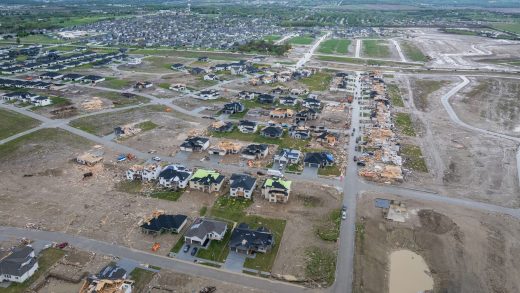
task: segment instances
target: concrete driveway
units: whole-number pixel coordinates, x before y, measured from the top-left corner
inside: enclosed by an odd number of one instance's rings
[[[231,251],[228,256],[223,266],[224,269],[230,271],[236,272],[238,273],[242,273],[245,260],[247,259],[247,255],[241,254]]]
[[[302,176],[307,179],[314,179],[318,178],[318,168],[312,167],[305,167],[301,175]]]

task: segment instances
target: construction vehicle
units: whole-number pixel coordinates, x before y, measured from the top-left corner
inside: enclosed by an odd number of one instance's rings
[[[136,157],[134,154],[128,153],[126,156],[127,159],[130,160],[134,160]]]
[[[156,252],[161,247],[160,244],[161,243],[155,242],[152,247],[152,249],[151,247],[152,252]]]

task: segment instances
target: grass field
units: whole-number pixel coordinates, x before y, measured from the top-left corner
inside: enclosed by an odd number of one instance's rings
[[[304,78],[299,81],[304,84],[308,87],[310,91],[325,91],[329,89],[332,78],[332,74],[322,71],[321,71],[309,77]]]
[[[131,288],[137,292],[145,292],[148,284],[152,279],[155,273],[151,271],[146,270],[139,268],[135,268],[130,274],[130,278],[135,281],[133,288]]]
[[[334,165],[335,166],[330,166],[318,169],[318,175],[327,176],[339,176],[341,175],[341,171],[338,166]]]
[[[53,265],[65,255],[65,251],[58,249],[53,248],[49,248],[42,251],[38,257],[38,265],[39,267],[33,275],[23,283],[20,284],[14,283],[7,288],[0,288],[0,292],[5,293],[20,293],[27,292],[29,287],[49,269]]]
[[[404,62],[388,61],[365,59],[347,57],[335,56],[329,56],[317,55],[317,59],[323,61],[339,62],[343,63],[358,64],[362,65],[383,66],[399,66],[404,67],[414,65],[409,63]]]
[[[492,27],[497,29],[514,33],[519,34],[520,34],[520,22],[516,22],[518,23],[500,23],[492,24]]]
[[[313,282],[323,284],[324,287],[329,286],[333,284],[335,278],[336,262],[336,254],[331,250],[325,248],[317,247],[311,247],[306,250],[306,267],[305,272],[306,278],[312,280]]]
[[[416,135],[411,118],[410,114],[406,113],[397,113],[395,117],[395,122],[397,127],[402,134],[409,136],[416,136]]]
[[[319,238],[326,241],[335,241],[338,239],[339,235],[341,219],[341,210],[337,209],[332,211],[328,216],[327,220],[321,225],[316,228],[316,233]]]
[[[362,48],[363,50],[363,54],[365,57],[374,58],[389,58],[390,56],[390,48],[389,50],[388,42],[383,40],[363,40]]]
[[[129,87],[131,83],[129,80],[117,79],[118,78],[107,77],[106,80],[101,83],[100,82],[100,86],[115,89],[121,89]]]
[[[180,57],[191,58],[208,57],[209,59],[231,61],[238,61],[242,59],[247,59],[251,55],[238,54],[230,53],[208,52],[189,51],[185,50],[163,49],[134,49],[129,52],[131,54],[155,55],[162,56],[175,56]]]
[[[9,110],[0,109],[0,139],[4,139],[11,136],[16,134],[27,130],[37,126],[40,124],[37,120]]]
[[[289,44],[296,45],[309,45],[313,43],[314,39],[314,38],[307,36],[297,36],[290,38],[288,41]]]
[[[351,41],[346,39],[331,39],[325,41],[321,43],[318,49],[318,52],[326,54],[347,54]]]
[[[264,40],[269,41],[270,41],[274,42],[279,40],[283,38],[282,37],[281,35],[266,35],[268,36],[264,36]]]
[[[428,173],[428,169],[420,148],[420,147],[414,145],[402,144],[401,147],[401,154],[404,160],[403,167],[409,169],[420,172]]]
[[[411,43],[406,41],[401,43],[400,45],[403,50],[406,57],[410,60],[418,62],[427,62],[429,58],[425,55],[423,53],[418,47]]]
[[[396,107],[404,107],[404,103],[402,99],[399,87],[395,84],[388,84],[387,87],[387,91],[390,98],[391,104]]]
[[[176,201],[183,195],[184,191],[185,190],[170,191],[164,190],[166,191],[156,191],[150,194],[150,197],[155,198],[172,201]]]
[[[228,246],[229,242],[231,238],[231,227],[229,227],[224,237],[221,241],[212,241],[207,249],[199,249],[196,255],[197,257],[222,263],[225,262],[230,250]]]

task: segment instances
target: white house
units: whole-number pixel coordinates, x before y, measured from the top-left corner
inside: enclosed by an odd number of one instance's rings
[[[32,100],[32,103],[36,106],[47,106],[51,104],[52,102],[50,98],[42,96],[38,96]]]
[[[218,76],[214,74],[207,74],[202,78],[207,81],[209,81],[207,80],[212,81],[219,80]]]
[[[34,249],[30,246],[16,247],[9,252],[7,252],[4,256],[0,250],[0,283],[5,281],[9,282],[22,283],[32,276],[38,268],[38,264],[37,260],[35,256]]]
[[[183,189],[187,187],[190,179],[192,175],[192,171],[188,170],[184,166],[176,165],[169,165],[162,170],[159,175],[159,184],[167,188],[176,188]]]
[[[162,168],[159,164],[155,163],[151,163],[151,164],[146,165],[143,167],[142,174],[142,180],[145,181],[150,181],[157,180],[161,172]]]
[[[251,199],[253,191],[256,187],[256,178],[245,174],[232,174],[230,181],[230,197],[242,197],[247,199]]]

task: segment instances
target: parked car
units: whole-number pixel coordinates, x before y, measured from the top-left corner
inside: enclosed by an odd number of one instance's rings
[[[161,161],[161,158],[156,156],[152,158],[154,161]]]
[[[257,175],[263,176],[267,174],[266,173],[261,171],[257,171]]]
[[[354,162],[358,161],[357,160],[357,156],[354,156],[353,159]]]
[[[359,166],[364,166],[362,167],[366,166],[366,163],[362,161],[358,161],[357,164]]]
[[[68,242],[63,242],[58,244],[57,243],[56,248],[63,249],[68,246]]]
[[[347,215],[346,211],[342,211],[342,217],[341,215],[342,219],[342,220],[346,220],[347,216]]]
[[[195,256],[198,250],[198,248],[196,247],[194,247],[191,252],[191,256]]]
[[[186,253],[190,250],[191,246],[188,244],[184,247],[183,252]]]

